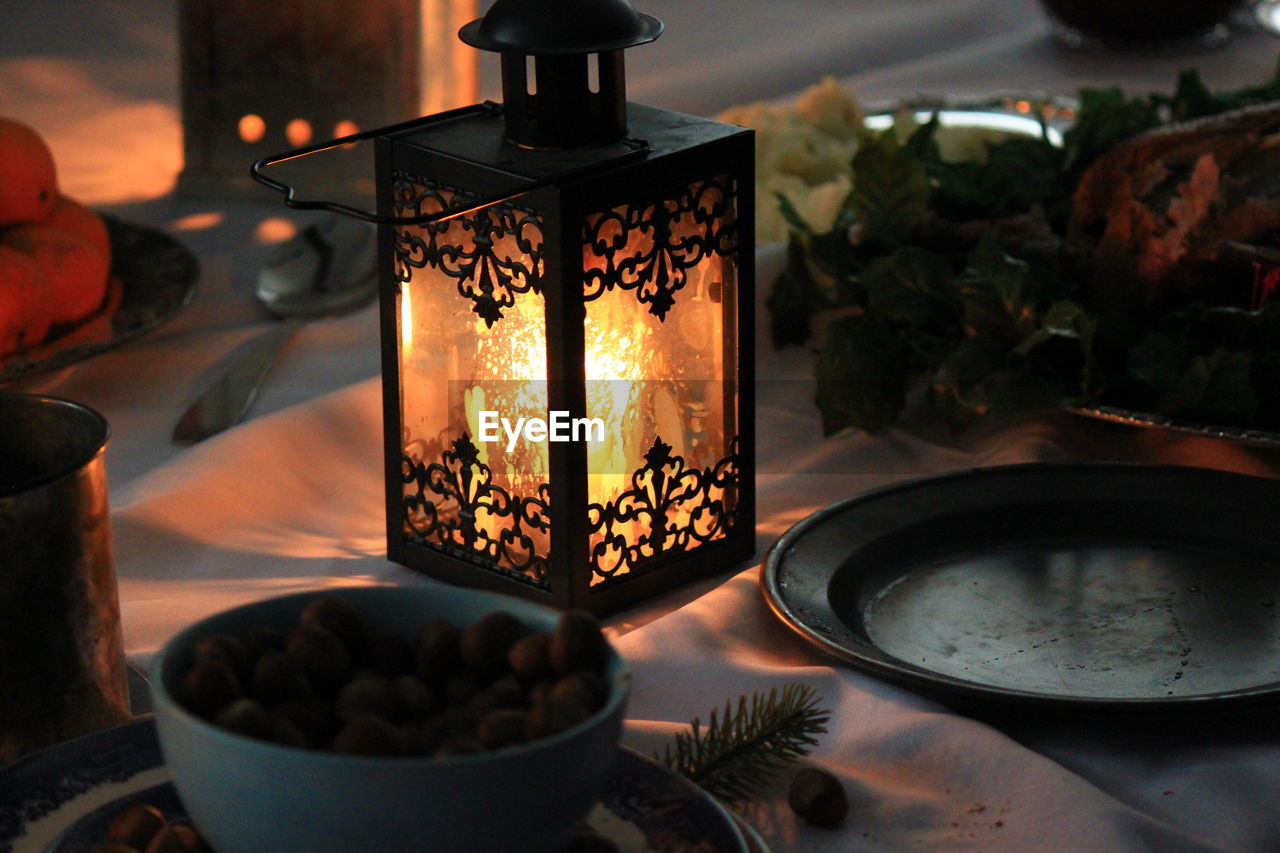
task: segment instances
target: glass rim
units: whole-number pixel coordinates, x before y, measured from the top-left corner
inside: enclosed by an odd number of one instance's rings
[[[36,491],[87,466],[104,451],[110,439],[110,429],[107,419],[100,412],[81,402],[58,396],[14,391],[0,391],[0,424],[19,411],[25,412],[70,415],[89,425],[90,440],[66,455],[67,459],[60,459],[46,471],[9,483],[0,482],[0,499],[15,497]]]

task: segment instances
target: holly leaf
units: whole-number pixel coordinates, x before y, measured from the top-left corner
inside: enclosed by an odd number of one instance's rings
[[[869,263],[859,276],[859,280],[866,289],[868,307],[887,319],[920,327],[938,328],[955,322],[957,296],[954,273],[946,259],[932,252],[914,247],[905,247],[888,256],[878,258]]]
[[[1064,395],[1054,382],[1032,372],[1025,360],[1002,357],[999,352],[979,340],[971,338],[962,342],[943,359],[933,376],[931,388],[933,404],[953,429],[963,429],[978,419],[989,416],[1003,416],[1025,411],[1058,407],[1062,404]]]
[[[1212,115],[1256,103],[1280,99],[1280,64],[1270,78],[1259,85],[1217,92],[1209,91],[1196,69],[1185,70],[1180,73],[1175,91],[1172,96],[1153,95],[1152,101],[1168,108],[1171,120],[1178,121]]]
[[[934,371],[931,382],[931,392],[933,405],[953,428],[960,428],[980,417],[980,401],[975,399],[974,390],[997,366],[998,359],[990,349],[974,338],[966,338],[945,356]]]
[[[929,121],[919,126],[911,133],[903,147],[905,152],[913,158],[927,164],[938,161],[940,157],[936,139],[936,134],[940,124],[938,113],[934,112],[930,116]]]
[[[1160,405],[1161,411],[1176,416],[1190,417],[1216,423],[1244,424],[1251,421],[1258,409],[1258,400],[1250,381],[1251,356],[1246,353],[1220,348],[1207,355],[1193,356],[1186,371]]]
[[[787,262],[785,268],[775,281],[767,302],[770,313],[770,330],[774,347],[805,343],[811,335],[810,321],[814,314],[828,305],[828,299],[809,270],[801,237],[794,233],[789,236],[787,251]]]
[[[1075,123],[1064,135],[1064,167],[1077,177],[1101,154],[1120,142],[1159,124],[1160,117],[1157,105],[1149,98],[1128,99],[1119,87],[1104,89],[1082,89]]]
[[[1187,370],[1190,359],[1186,330],[1184,326],[1174,330],[1164,329],[1147,333],[1129,351],[1127,359],[1127,372],[1130,377],[1145,386],[1157,399],[1169,397]]]
[[[1157,102],[1166,104],[1170,112],[1170,118],[1176,122],[1215,114],[1228,108],[1224,103],[1224,99],[1215,96],[1205,85],[1197,69],[1187,69],[1180,72],[1176,88],[1172,97],[1156,97]]]
[[[778,205],[780,214],[791,230],[808,236],[813,233],[812,229],[785,194],[778,192],[773,192],[774,197]]]
[[[1061,194],[1061,176],[1063,152],[1043,138],[1013,136],[987,146],[986,162],[965,161],[952,163],[936,160],[931,165],[930,172],[936,183],[932,203],[941,215],[958,220],[978,219],[1029,211],[1033,206],[1048,203]]]
[[[1013,349],[1013,354],[1026,359],[1034,373],[1042,376],[1077,377],[1076,388],[1086,393],[1092,384],[1093,342],[1097,332],[1097,322],[1081,305],[1068,300],[1061,300],[1052,304],[1044,313],[1037,328]]]
[[[877,135],[869,134],[863,137],[853,161],[853,205],[862,228],[861,241],[863,245],[897,246],[911,236],[928,216],[929,180],[924,162],[899,143],[895,130],[891,128]]]
[[[968,334],[985,336],[1013,347],[1036,329],[1035,293],[1028,263],[1005,253],[998,244],[993,231],[988,230],[970,255],[967,266],[959,278],[959,291]]]
[[[853,427],[875,434],[894,422],[905,403],[907,385],[910,379],[909,353],[899,337],[888,324],[873,314],[861,314],[836,319],[827,328],[825,342],[818,355],[815,370],[817,384],[815,401],[821,413],[824,435],[830,435],[846,427]]]
[[[849,241],[846,229],[838,228],[824,234],[815,234],[808,237],[805,244],[810,258],[816,269],[834,278],[838,277],[860,267],[862,262],[857,249]]]

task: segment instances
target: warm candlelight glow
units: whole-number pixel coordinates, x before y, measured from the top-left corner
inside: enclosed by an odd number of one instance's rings
[[[400,349],[402,363],[408,363],[412,351],[414,336],[414,325],[411,300],[411,291],[407,288],[402,290],[399,296],[399,313],[400,321],[399,325]]]
[[[259,244],[271,244],[281,242],[289,239],[296,235],[298,229],[295,223],[284,217],[267,217],[260,221],[254,232],[254,241]]]
[[[301,118],[296,118],[288,122],[285,129],[285,136],[290,145],[295,147],[299,147],[304,145],[311,141],[313,132],[310,122]]]
[[[170,229],[177,231],[197,231],[210,229],[221,225],[225,219],[225,213],[218,211],[205,211],[184,216],[170,223]]]
[[[238,126],[238,133],[241,140],[247,143],[256,143],[262,140],[266,132],[266,124],[263,118],[256,114],[246,114],[239,119]]]
[[[489,482],[514,499],[536,495],[549,478],[547,444],[521,441],[509,451],[504,443],[487,444],[479,441],[479,411],[496,410],[511,419],[547,416],[545,305],[539,293],[520,293],[511,305],[503,307],[501,319],[490,325],[475,312],[473,303],[460,295],[460,287],[478,287],[485,268],[480,264],[471,279],[454,276],[437,267],[416,268],[411,280],[402,284],[399,299],[401,401],[405,454],[426,464],[436,462],[465,434],[473,444],[478,462],[490,471]],[[474,481],[471,492],[457,497],[435,495],[435,514],[448,521],[459,517],[466,503],[470,526],[481,534],[481,543],[469,546],[463,533],[453,530],[447,538],[452,545],[482,548],[485,541],[500,539],[513,523],[480,498]],[[499,238],[494,256],[531,265],[533,260],[520,254],[509,238]],[[448,240],[467,240],[471,233],[457,220],[443,229]],[[549,549],[548,535],[534,531],[534,548],[544,556]],[[423,228],[406,228],[399,231],[406,241],[427,234]],[[473,476],[454,461],[448,471],[462,478]],[[526,554],[517,543],[508,543],[508,553]]]

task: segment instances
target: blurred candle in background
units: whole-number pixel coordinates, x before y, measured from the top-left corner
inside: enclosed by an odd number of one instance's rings
[[[456,31],[475,15],[477,0],[298,0],[286,4],[251,0],[179,0],[179,28],[184,167],[179,178],[178,191],[189,195],[242,195],[261,199],[261,189],[249,178],[248,167],[253,161],[277,152],[472,103],[477,99],[476,52],[458,42]],[[354,163],[338,165],[305,181],[308,191],[328,194],[373,193],[364,159],[370,154],[357,145],[350,156]]]

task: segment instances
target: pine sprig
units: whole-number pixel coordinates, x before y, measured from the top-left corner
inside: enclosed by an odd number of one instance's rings
[[[705,729],[697,717],[691,722],[689,731],[678,733],[657,759],[727,804],[737,805],[749,800],[778,770],[811,752],[830,717],[830,711],[819,707],[820,698],[812,688],[799,684],[788,684],[780,692],[775,686],[767,694],[757,691],[750,698],[740,695],[736,708],[727,700],[721,715],[713,708]]]

